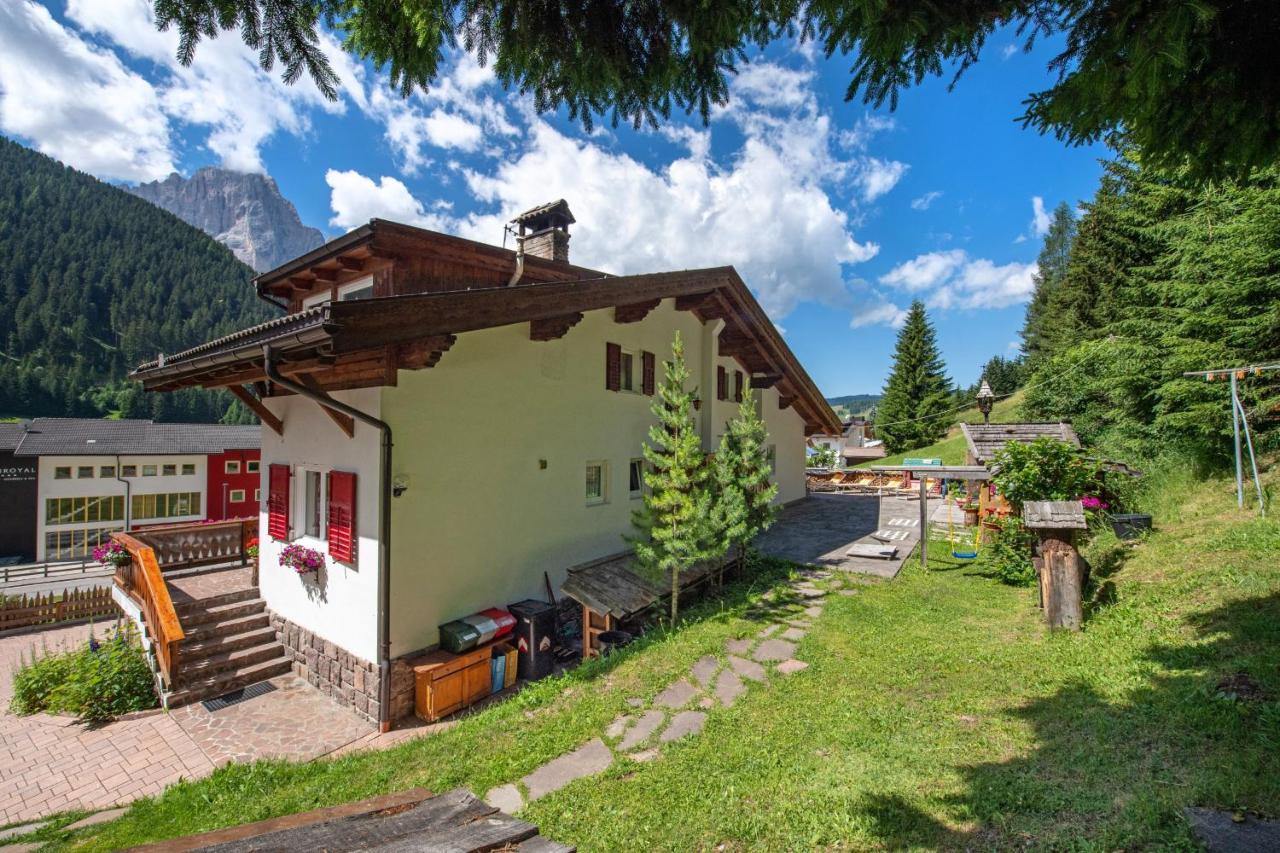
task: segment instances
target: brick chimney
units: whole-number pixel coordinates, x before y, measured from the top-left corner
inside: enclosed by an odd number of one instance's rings
[[[525,254],[557,262],[569,263],[569,225],[576,221],[565,200],[561,199],[529,210],[512,219],[512,224],[518,227],[517,239],[521,241]]]

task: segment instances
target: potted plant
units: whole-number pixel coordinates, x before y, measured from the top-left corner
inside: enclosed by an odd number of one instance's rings
[[[109,565],[116,569],[122,568],[132,563],[132,556],[124,546],[113,540],[93,548],[93,559],[104,565]]]
[[[252,562],[252,582],[255,587],[258,584],[259,572],[259,555],[260,551],[258,537],[253,537],[246,543],[245,550],[245,554]]]
[[[281,554],[280,561],[281,565],[292,569],[300,575],[316,573],[324,564],[324,555],[318,551],[293,542],[284,548]]]

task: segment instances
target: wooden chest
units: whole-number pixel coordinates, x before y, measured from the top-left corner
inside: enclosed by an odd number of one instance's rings
[[[457,655],[441,650],[430,653],[414,662],[415,684],[415,710],[418,717],[429,722],[433,722],[490,695],[492,686],[491,665],[492,647],[488,645]]]

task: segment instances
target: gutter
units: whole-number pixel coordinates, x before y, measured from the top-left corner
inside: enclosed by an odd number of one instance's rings
[[[363,411],[335,399],[322,391],[311,389],[280,374],[274,359],[275,355],[269,343],[262,346],[264,374],[271,381],[326,408],[345,414],[379,430],[381,434],[379,537],[378,608],[379,732],[391,731],[391,680],[389,625],[391,546],[392,430],[389,424]]]

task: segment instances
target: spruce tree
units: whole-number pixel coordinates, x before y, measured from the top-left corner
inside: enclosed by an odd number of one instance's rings
[[[677,331],[672,347],[672,359],[665,364],[664,377],[651,408],[656,420],[643,447],[643,456],[648,464],[644,477],[647,488],[641,509],[633,513],[633,523],[640,534],[626,539],[633,546],[637,563],[648,576],[659,579],[669,573],[671,588],[671,620],[673,625],[678,615],[679,577],[681,571],[714,556],[714,543],[708,540],[708,519],[711,506],[706,465],[692,405],[697,391],[685,389],[690,373],[685,361],[682,339]]]
[[[733,551],[740,564],[750,542],[773,523],[776,511],[773,501],[777,494],[777,485],[771,481],[772,467],[767,446],[768,432],[757,411],[754,399],[746,396],[740,405],[737,415],[728,423],[719,445],[713,464],[714,499],[711,514],[712,540],[719,555]]]
[[[1027,306],[1024,324],[1021,334],[1023,340],[1022,349],[1030,369],[1034,370],[1045,354],[1045,324],[1050,316],[1049,309],[1051,298],[1061,285],[1065,277],[1072,246],[1076,235],[1076,220],[1070,207],[1063,201],[1055,208],[1052,221],[1037,260],[1038,271],[1035,277],[1035,288],[1031,299]]]
[[[893,368],[885,387],[877,412],[876,431],[891,454],[932,443],[944,434],[949,423],[946,416],[951,400],[951,389],[937,345],[935,331],[927,316],[923,303],[918,300],[912,303],[906,322],[897,336]]]

